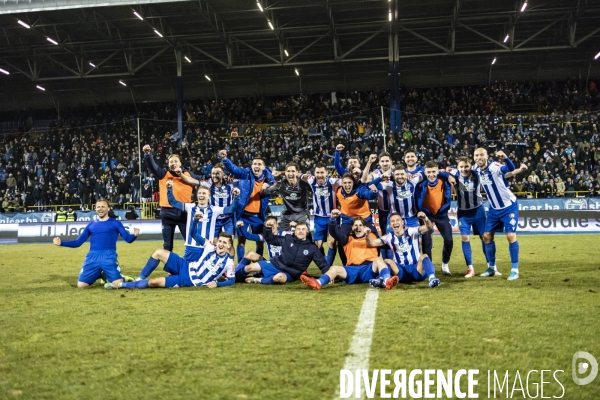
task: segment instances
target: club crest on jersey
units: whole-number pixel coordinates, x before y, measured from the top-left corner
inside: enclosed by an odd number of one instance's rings
[[[290,195],[285,198],[291,200],[296,200],[297,198],[297,194],[295,193],[291,193]]]
[[[485,185],[489,185],[493,184],[493,182],[491,178],[487,175],[482,175],[481,178],[480,182]]]
[[[514,219],[515,215],[514,213],[510,213],[509,216],[511,219]]]
[[[411,197],[412,193],[410,191],[406,190],[402,190],[397,194],[396,198],[399,199],[405,199]]]
[[[399,250],[402,252],[409,252],[412,246],[406,243],[400,243],[398,246]]]
[[[316,189],[315,191],[315,195],[317,196],[328,197],[329,195],[329,190],[325,189]]]
[[[470,192],[474,190],[474,186],[472,182],[468,181],[467,182],[463,182],[463,186],[465,191],[469,191]]]
[[[309,251],[308,250],[304,250],[303,253],[304,255],[308,255]]]
[[[215,192],[213,195],[214,198],[222,199],[226,199],[230,197],[229,196],[227,192]]]

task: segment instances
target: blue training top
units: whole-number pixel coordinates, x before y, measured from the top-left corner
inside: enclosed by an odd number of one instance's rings
[[[119,234],[127,243],[131,243],[136,239],[135,235],[129,233],[122,224],[121,222],[110,217],[107,221],[96,221],[90,222],[76,240],[63,242],[62,241],[61,246],[75,248],[79,247],[86,242],[87,238],[91,236],[90,243],[90,251],[116,251],[116,244]]]

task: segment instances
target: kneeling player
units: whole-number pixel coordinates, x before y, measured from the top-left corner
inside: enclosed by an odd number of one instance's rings
[[[354,219],[351,225],[352,229],[349,235],[345,234],[338,222],[340,211],[336,209],[331,212],[331,219],[329,225],[329,232],[343,247],[347,258],[347,262],[345,266],[332,266],[327,273],[317,279],[304,275],[299,277],[305,285],[315,290],[321,290],[322,286],[339,279],[348,284],[359,283],[367,283],[371,280],[379,277],[384,282],[384,286],[389,290],[393,288],[398,282],[398,278],[391,276],[389,268],[382,258],[378,256],[377,248],[368,246],[368,241],[375,239],[363,218],[359,217]]]
[[[323,255],[315,244],[309,239],[309,228],[307,223],[303,222],[298,222],[293,235],[279,236],[275,236],[273,232],[273,226],[270,227],[266,225],[263,231],[263,235],[265,242],[272,246],[281,246],[281,254],[268,261],[263,260],[245,265],[242,263],[247,263],[248,259],[244,258],[236,270],[236,275],[238,279],[245,278],[246,282],[251,283],[274,284],[282,284],[291,282],[299,278],[308,268],[312,260],[324,274],[330,268]],[[262,273],[263,278],[247,277],[249,273]]]
[[[171,274],[171,276],[151,279],[144,279],[128,283],[106,284],[104,288],[111,289],[126,288],[130,289],[161,288],[169,288],[203,286],[212,288],[235,285],[233,256],[229,253],[233,246],[233,237],[224,231],[218,235],[215,246],[209,242],[201,243],[205,248],[199,260],[194,262],[189,262],[176,254],[163,249],[158,249],[154,251],[148,262],[158,265],[159,262],[163,262],[165,271]],[[202,242],[202,237],[195,235],[194,240]],[[217,281],[222,276],[226,277],[226,281]]]
[[[435,275],[434,265],[426,254],[421,255],[419,245],[419,236],[426,232],[432,231],[432,223],[423,212],[419,212],[416,217],[420,219],[425,223],[419,227],[405,227],[403,217],[398,213],[393,213],[390,217],[390,225],[393,231],[383,236],[379,239],[367,239],[369,246],[378,247],[383,245],[387,245],[391,248],[394,259],[386,261],[397,275],[399,282],[408,283],[423,281],[429,278],[429,288],[434,288],[440,285],[440,281]],[[374,287],[387,287],[386,283],[380,278],[368,282]]]

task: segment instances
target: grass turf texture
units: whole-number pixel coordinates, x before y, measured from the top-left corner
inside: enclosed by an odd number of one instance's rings
[[[107,291],[97,284],[87,290],[76,290],[76,278],[88,245],[78,249],[58,248],[51,244],[1,246],[0,268],[0,398],[51,399],[332,399],[338,388],[340,375],[368,285],[328,286],[320,292],[310,290],[298,282],[283,286],[240,284],[232,288],[207,289],[199,288]],[[487,370],[510,371],[509,385],[511,389],[518,369],[525,386],[525,376],[530,369],[565,370],[557,375],[566,392],[564,399],[599,399],[600,377],[587,386],[576,386],[571,379],[571,356],[577,351],[587,351],[600,359],[599,327],[600,323],[600,264],[598,260],[597,235],[520,236],[522,277],[516,282],[506,282],[510,266],[506,241],[498,235],[498,267],[504,274],[502,278],[461,278],[465,268],[458,236],[450,265],[455,276],[441,277],[442,287],[429,291],[424,283],[400,286],[391,292],[380,292],[370,358],[370,369],[480,369],[478,391],[480,398],[487,398]],[[124,273],[136,276],[158,242],[139,242],[129,245],[119,241],[119,257]],[[560,396],[562,390],[547,372],[544,396]],[[477,274],[484,270],[479,242],[472,242]],[[435,237],[434,260],[438,272],[442,242]],[[175,250],[182,252],[182,241],[178,241]],[[308,272],[319,274],[314,265]]]

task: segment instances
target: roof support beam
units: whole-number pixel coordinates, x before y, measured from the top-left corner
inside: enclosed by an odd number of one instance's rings
[[[335,20],[333,14],[333,8],[330,0],[323,0],[329,22],[330,28],[330,33],[332,37],[334,46],[334,57],[337,61],[339,58],[339,54],[342,52],[336,28]]]
[[[136,73],[145,66],[153,60],[159,56],[163,53],[170,48],[170,46],[166,46],[155,54],[149,58],[141,64],[135,68],[134,68],[132,72],[135,73]]]
[[[560,21],[565,17],[563,17],[552,22],[537,32],[515,46],[514,49],[517,49],[521,47],[525,44],[539,35],[556,24],[556,23]]]
[[[450,53],[450,50],[443,46],[427,38],[408,28],[400,24],[399,23],[398,27],[425,41],[426,42],[431,44],[447,53]]]
[[[387,25],[383,25],[380,29],[365,39],[348,51],[340,56],[338,60],[344,60],[346,57],[357,49],[363,46],[363,45],[371,40],[383,31],[389,28],[388,27]],[[384,58],[387,59],[387,57]]]
[[[458,21],[458,25],[465,28],[482,37],[493,43],[494,43],[507,50],[510,50],[509,47],[498,41],[493,39],[490,37]]]
[[[234,40],[242,44],[260,54],[266,57],[271,60],[275,63],[279,65],[283,64],[278,60],[272,57],[258,49],[243,41],[237,38],[234,38]]]
[[[330,35],[330,31],[320,36],[302,49],[287,59],[284,63],[284,64],[288,64],[289,62],[308,49],[321,40],[325,37]],[[337,56],[335,59],[338,60]]]

